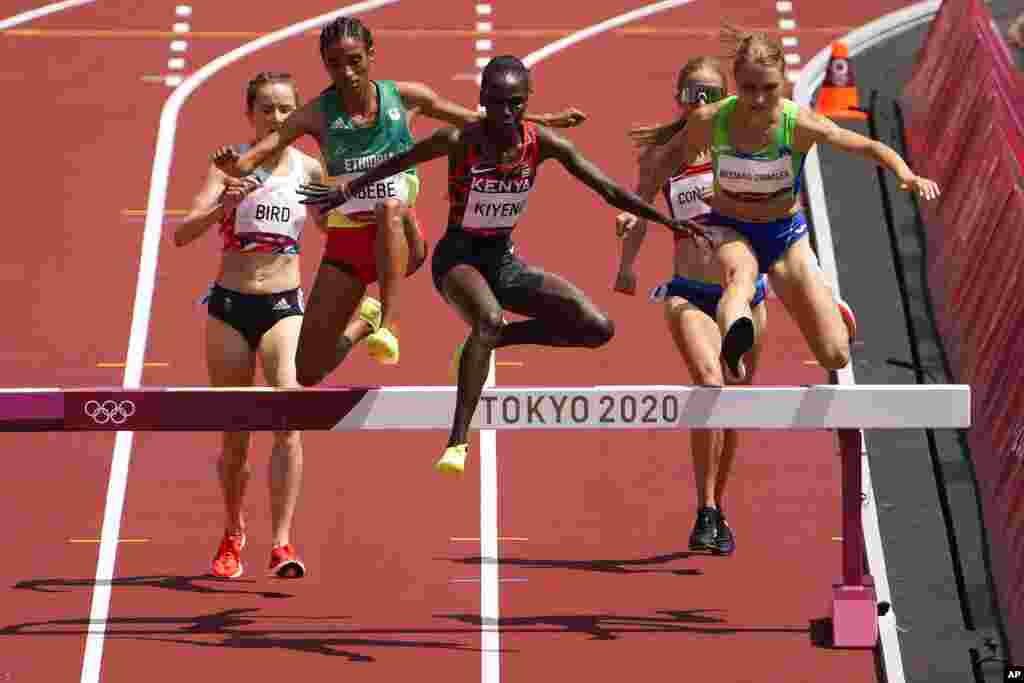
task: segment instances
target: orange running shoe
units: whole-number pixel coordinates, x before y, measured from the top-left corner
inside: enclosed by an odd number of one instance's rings
[[[302,578],[305,574],[305,566],[298,557],[293,546],[290,543],[282,546],[277,546],[272,549],[268,571],[268,576],[275,576],[279,578]]]
[[[243,566],[240,558],[240,554],[246,543],[246,538],[244,534],[230,534],[226,532],[212,562],[212,572],[214,576],[222,578],[239,578],[243,573]]]

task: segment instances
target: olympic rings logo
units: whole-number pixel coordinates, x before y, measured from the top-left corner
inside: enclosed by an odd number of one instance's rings
[[[108,400],[102,401],[90,400],[84,404],[84,413],[97,424],[109,424],[122,425],[136,412],[136,407],[133,401],[128,400],[120,401]]]

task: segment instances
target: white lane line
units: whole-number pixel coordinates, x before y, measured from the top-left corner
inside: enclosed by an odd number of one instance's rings
[[[792,31],[796,29],[796,21],[789,16],[794,12],[793,2],[786,0],[775,3],[777,12],[780,16],[779,25],[783,31]],[[802,62],[800,54],[793,52],[787,52],[784,56],[785,64],[794,68],[785,70],[785,75],[788,81],[795,84],[799,76],[800,68],[795,66]],[[783,36],[781,40],[784,49],[792,50],[799,44],[796,36]]]
[[[177,121],[180,110],[191,93],[223,68],[254,52],[276,43],[316,28],[338,17],[355,14],[398,3],[400,0],[367,0],[284,28],[245,44],[213,60],[191,75],[169,96],[162,109],[153,165],[147,209],[123,383],[123,388],[138,388],[141,384],[144,356],[147,343],[159,249],[161,240],[168,183]],[[80,683],[99,683],[111,589],[134,432],[121,431],[116,434],[105,505],[100,547]]]
[[[45,16],[95,2],[97,0],[66,0],[68,1],[54,3],[18,14],[0,21],[0,31],[9,29]]]
[[[938,11],[941,0],[927,0],[884,16],[842,37],[852,57],[879,43],[889,40],[931,20]],[[836,293],[839,294],[839,283],[827,204],[817,150],[812,150],[805,160],[805,175],[809,210],[818,242],[820,262]],[[868,458],[865,453],[862,459],[863,490],[865,498],[862,520],[868,565],[874,579],[877,598],[880,602],[892,602],[887,570]],[[886,615],[879,617],[879,628],[885,679],[887,683],[906,683],[898,633],[901,629],[896,622],[897,603]],[[794,89],[794,100],[802,105],[811,106],[813,93],[823,80],[832,49],[828,46],[812,57],[803,69]],[[848,367],[837,373],[840,384],[855,384],[852,368]]]

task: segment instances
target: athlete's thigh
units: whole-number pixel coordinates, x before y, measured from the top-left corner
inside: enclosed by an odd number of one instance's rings
[[[809,237],[805,235],[792,245],[772,267],[769,276],[772,287],[787,310],[794,318],[812,349],[835,344],[841,346],[848,342],[846,327],[829,289],[813,264],[815,260],[809,244]]]
[[[254,380],[256,355],[240,332],[219,319],[208,315],[205,334],[207,367],[212,386],[251,386]]]
[[[443,295],[464,321],[471,327],[488,316],[501,313],[502,308],[486,279],[474,266],[463,263],[452,266],[442,278]]]
[[[697,306],[682,297],[672,296],[666,299],[664,307],[665,318],[672,337],[694,381],[711,374],[721,376],[720,364],[721,334],[716,321]]]
[[[715,259],[719,267],[722,282],[731,282],[732,274],[737,271],[752,272],[755,278],[758,271],[758,263],[753,247],[748,239],[732,227],[715,225],[707,227],[713,241]]]
[[[519,315],[543,319],[575,320],[598,317],[603,314],[590,298],[578,287],[563,276],[520,262],[519,271],[507,284],[502,286],[498,296],[503,306],[508,310]]]
[[[307,351],[328,348],[333,352],[339,337],[359,306],[366,292],[366,285],[352,273],[322,261],[309,295],[304,314],[301,318],[301,329],[297,347]]]
[[[259,349],[264,375],[269,385],[280,387],[299,387],[296,376],[296,356],[299,336],[302,324],[303,316],[291,315],[280,320],[264,334],[260,342]]]

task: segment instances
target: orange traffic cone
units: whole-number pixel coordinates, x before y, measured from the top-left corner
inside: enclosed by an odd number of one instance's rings
[[[866,113],[859,110],[859,101],[853,68],[849,60],[848,46],[844,43],[839,41],[832,43],[832,53],[827,68],[824,81],[817,95],[815,111],[824,116],[834,119],[856,119],[863,120],[867,118]]]

